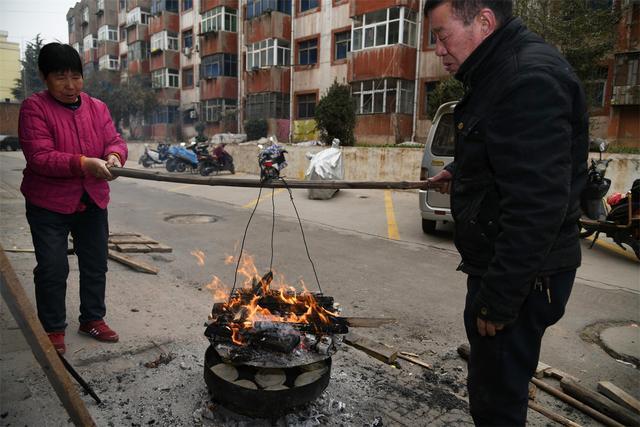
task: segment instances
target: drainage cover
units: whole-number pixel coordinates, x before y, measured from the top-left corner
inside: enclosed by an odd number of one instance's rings
[[[180,215],[171,215],[164,218],[166,222],[177,224],[197,224],[212,223],[217,222],[218,218],[212,215],[202,214],[182,214]]]

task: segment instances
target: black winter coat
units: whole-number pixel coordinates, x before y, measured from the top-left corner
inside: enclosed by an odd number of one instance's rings
[[[558,51],[526,28],[518,18],[513,18],[485,40],[464,62],[455,77],[464,83],[466,94],[455,108],[456,140],[455,162],[449,167],[453,174],[451,196],[452,212],[455,222],[455,243],[462,257],[461,270],[469,274],[482,276],[482,286],[472,306],[478,316],[496,322],[509,323],[514,321],[536,278],[577,268],[581,260],[577,221],[579,217],[579,196],[586,182],[588,147],[588,118],[583,89],[571,67]]]

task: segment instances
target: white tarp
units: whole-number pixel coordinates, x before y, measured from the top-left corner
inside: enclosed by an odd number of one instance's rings
[[[305,179],[313,181],[318,180],[343,180],[345,174],[341,148],[339,148],[339,140],[333,139],[332,147],[321,151],[314,155],[310,159],[310,164],[305,174]],[[311,199],[330,199],[339,190],[335,189],[308,189],[308,197]]]

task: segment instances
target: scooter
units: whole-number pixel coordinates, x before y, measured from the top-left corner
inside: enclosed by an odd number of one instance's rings
[[[268,181],[280,178],[280,173],[287,165],[287,164],[284,154],[287,152],[283,146],[278,145],[272,137],[270,139],[272,145],[264,149],[262,145],[257,146],[261,149],[258,156],[258,160],[260,169],[260,179],[262,183]]]
[[[198,168],[198,163],[197,156],[195,152],[195,142],[190,144],[188,148],[184,142],[177,146],[171,146],[168,153],[170,157],[167,160],[165,166],[168,172],[184,172],[188,167],[193,171]]]
[[[228,170],[231,174],[235,174],[235,169],[232,156],[227,153],[223,158],[210,154],[206,145],[202,147],[197,147],[196,149],[198,161],[198,171],[203,176],[207,176],[213,173],[217,174],[224,170]]]
[[[145,149],[144,153],[140,157],[138,163],[143,165],[142,166],[148,169],[154,165],[163,165],[169,156],[169,144],[159,143],[156,150],[149,147],[149,144],[145,144]]]
[[[605,203],[604,197],[611,185],[611,181],[604,177],[610,160],[602,160],[602,152],[606,150],[606,145],[600,145],[600,159],[596,161],[592,160],[589,168],[587,185],[581,196],[581,205],[584,213],[579,220],[579,224],[582,230],[579,236],[586,237],[596,234],[590,247],[595,244],[601,232],[611,238],[619,246],[624,249],[623,243],[631,248],[640,261],[640,179],[634,181],[631,189],[624,196],[619,193],[611,195]]]

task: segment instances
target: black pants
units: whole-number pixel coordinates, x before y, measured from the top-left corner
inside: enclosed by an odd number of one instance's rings
[[[75,252],[78,258],[80,277],[80,322],[102,319],[106,313],[105,304],[105,291],[108,248],[108,215],[106,209],[101,209],[93,203],[88,203],[85,211],[72,214],[62,214],[38,207],[26,202],[26,215],[30,226],[37,264],[34,270],[35,291],[38,316],[46,332],[64,331],[66,324],[66,310],[65,306],[67,279],[69,271],[67,250],[69,232],[73,236]]]
[[[550,275],[548,283],[550,291],[550,303],[545,285],[534,287],[524,302],[517,320],[500,331],[493,337],[483,337],[478,334],[475,316],[471,313],[469,308],[480,288],[481,278],[477,276],[469,276],[467,284],[468,288],[464,317],[466,332],[471,347],[468,369],[468,388],[471,414],[476,425],[511,426],[524,426],[526,422],[528,399],[528,384],[535,371],[538,362],[542,338],[546,328],[554,324],[563,316],[572,288],[576,270]]]

